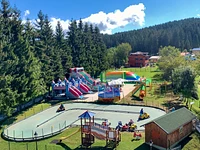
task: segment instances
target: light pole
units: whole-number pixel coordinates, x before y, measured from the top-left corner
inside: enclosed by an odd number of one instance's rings
[[[36,145],[36,150],[38,150],[37,139],[37,135],[38,135],[36,131],[35,130],[34,137],[35,135]]]

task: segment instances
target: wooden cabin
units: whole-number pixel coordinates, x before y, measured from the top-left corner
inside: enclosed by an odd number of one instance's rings
[[[181,141],[185,138],[192,133],[193,129],[194,129],[193,122],[196,118],[196,116],[190,111],[186,108],[184,107],[182,108],[164,115],[146,124],[145,125],[145,143],[150,144],[151,140],[153,143],[153,145],[152,146],[158,149],[163,150],[168,150],[174,147]]]

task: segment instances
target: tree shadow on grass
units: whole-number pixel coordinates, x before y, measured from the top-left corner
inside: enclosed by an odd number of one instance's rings
[[[112,150],[114,149],[100,146],[91,146],[91,148],[83,148],[80,146],[74,149],[75,150],[82,150],[86,149],[95,150]]]
[[[3,127],[3,126],[7,126],[12,124],[17,120],[16,117],[15,115],[15,117],[11,117],[1,122],[0,123],[1,127],[0,125],[0,129],[4,128]]]
[[[141,99],[137,96],[133,95],[131,99],[132,100],[134,100],[142,102],[144,100]]]
[[[179,143],[178,142],[177,146],[180,145],[181,145],[181,149],[182,148],[188,143],[192,140],[192,139],[191,135],[187,137]],[[194,134],[195,134],[195,133],[194,132]]]
[[[167,107],[169,109],[171,109],[173,106],[176,110],[181,108],[186,106],[184,106],[184,104],[183,106],[181,101],[166,101],[162,103],[162,106]]]
[[[144,143],[142,144],[133,150],[149,150],[150,149],[149,145],[148,145]],[[152,147],[152,150],[158,150],[156,148]]]
[[[55,145],[58,145],[62,147],[66,150],[73,150],[65,144],[63,143],[58,143]]]
[[[115,148],[109,148],[101,146],[92,146],[87,148],[83,147],[82,148],[80,144],[79,146],[74,149],[73,150],[81,150],[85,149],[96,150],[112,150]],[[57,142],[59,143],[55,144],[58,145],[62,147],[66,150],[72,150],[71,148],[64,143]]]

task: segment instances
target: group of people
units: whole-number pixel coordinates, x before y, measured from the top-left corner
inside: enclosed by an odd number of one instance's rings
[[[135,126],[133,127],[134,124],[134,121],[131,118],[130,121],[124,125],[122,125],[122,121],[119,121],[117,126],[116,126],[116,128],[115,128],[116,130],[120,130],[120,131],[130,131],[135,129]],[[133,128],[133,129],[132,128]]]

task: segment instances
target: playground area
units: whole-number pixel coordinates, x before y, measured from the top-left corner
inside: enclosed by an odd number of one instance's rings
[[[77,117],[87,110],[95,113],[95,122],[100,124],[107,118],[111,124],[110,127],[115,128],[120,120],[123,124],[127,123],[131,118],[138,127],[137,130],[144,130],[144,127],[142,125],[148,122],[165,114],[165,112],[159,109],[148,107],[135,106],[111,105],[103,105],[84,103],[72,103],[70,104],[64,104],[65,110],[61,112],[57,113],[56,112],[59,106],[55,106],[43,111],[17,123],[13,124],[5,129],[4,128],[3,136],[8,139],[18,141],[30,141],[38,139],[43,139],[57,134],[61,132],[72,125],[80,125],[80,119]],[[150,115],[150,118],[143,120],[137,122],[141,107],[142,109]]]
[[[97,100],[103,103],[113,103],[118,101],[123,98],[132,91],[132,95],[138,92],[136,91],[140,91],[139,97],[142,101],[144,96],[145,98],[146,92],[146,86],[151,86],[151,79],[147,79],[143,76],[144,77],[141,77],[134,73],[129,71],[113,71],[105,73],[106,72],[102,72],[100,76],[100,79],[95,79],[90,76],[87,72],[85,72],[83,67],[77,67],[75,68],[70,68],[70,72],[69,72],[65,75],[64,80],[59,79],[52,80],[51,85],[49,89],[49,94],[48,99],[51,100],[71,100],[75,99],[79,101],[97,101]]]
[[[122,88],[121,92],[120,93],[120,98],[122,99],[123,98],[136,88],[133,84],[125,84]],[[100,93],[97,92],[96,92],[89,94],[85,94],[83,99],[79,99],[75,101],[81,101],[92,102],[98,100],[98,94]]]

